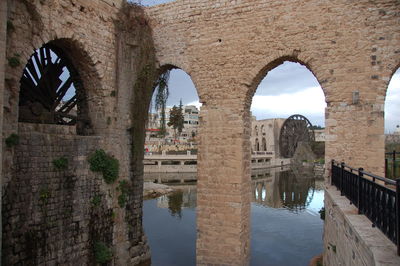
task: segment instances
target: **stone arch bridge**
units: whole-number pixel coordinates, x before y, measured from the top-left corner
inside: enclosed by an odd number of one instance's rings
[[[0,2],[0,123],[4,139],[13,133],[19,135],[19,145],[2,145],[2,259],[5,266],[32,261],[36,264],[90,264],[96,257],[95,247],[103,243],[113,251],[113,265],[136,264],[150,257],[142,228],[142,193],[144,125],[155,77],[167,69],[180,68],[191,76],[203,105],[200,119],[198,169],[197,264],[247,265],[250,252],[250,108],[252,96],[261,80],[270,70],[287,60],[302,63],[314,74],[324,91],[326,102],[326,161],[334,158],[379,174],[384,172],[384,101],[389,80],[400,64],[400,3],[396,0],[343,0],[331,1],[309,0],[277,1],[251,0],[178,0],[168,4],[145,8],[132,6],[121,0],[6,0]],[[20,80],[26,63],[35,50],[48,43],[62,50],[71,61],[79,75],[86,101],[85,115],[90,122],[88,134],[77,134],[73,127],[19,122]],[[121,183],[106,184],[100,175],[89,170],[87,157],[100,147],[119,161],[119,180],[126,180],[130,191],[121,207],[118,200],[122,194]],[[68,167],[62,171],[55,170],[51,161],[61,157],[68,158]],[[358,92],[359,100],[351,97]]]

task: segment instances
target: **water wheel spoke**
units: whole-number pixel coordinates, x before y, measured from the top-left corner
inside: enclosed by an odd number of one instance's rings
[[[76,96],[73,97],[69,100],[61,107],[60,108],[58,111],[58,112],[67,113],[71,110],[72,110],[72,109],[76,104],[77,103]]]
[[[65,95],[71,86],[73,81],[71,81],[73,80],[69,77],[65,82],[59,89],[56,94],[56,100],[55,100],[53,105],[53,109],[57,109],[56,108],[60,103],[62,99]]]
[[[25,102],[30,100],[31,98],[31,102],[35,102],[36,101],[40,102],[44,107],[47,103],[45,99],[46,98],[42,91],[41,91],[39,87],[33,84],[32,80],[23,78],[22,80],[21,78],[21,91],[23,91],[22,96],[27,98],[29,99],[24,99],[21,101]]]
[[[46,59],[48,64],[46,65],[52,65],[51,54],[51,52],[49,48],[47,46],[45,49],[46,55]]]
[[[44,66],[40,60],[39,57],[38,52],[36,52],[33,54],[33,58],[29,59],[31,60],[28,60],[32,62],[34,58],[35,62],[34,63],[37,67],[38,72],[41,73],[43,72]],[[35,71],[36,73],[36,69],[35,67]],[[38,78],[40,78],[39,76]]]
[[[287,158],[291,158],[296,150],[299,142],[308,142],[314,140],[314,133],[312,129],[312,126],[308,119],[301,115],[292,115],[285,121],[281,128],[280,136],[279,141],[280,152],[283,157]]]
[[[43,73],[43,70],[46,68],[47,64],[46,60],[45,59],[45,48],[43,47],[42,46],[39,50],[39,52],[40,56],[39,54],[40,61],[41,63],[43,68],[41,72]]]
[[[27,77],[31,76],[34,80],[36,84],[37,84],[40,78],[37,73],[36,69],[33,62],[31,61],[33,60],[29,60],[27,64],[26,69],[24,71],[24,75],[26,72]],[[29,74],[28,72],[29,70]]]
[[[41,123],[76,124],[77,117],[73,110],[77,106],[78,100],[83,101],[85,94],[83,91],[73,95],[69,100],[64,103],[63,100],[69,93],[70,89],[77,86],[80,88],[79,77],[77,74],[71,76],[71,73],[76,73],[72,66],[61,50],[51,44],[47,44],[35,51],[27,63],[20,81],[21,86],[20,93],[20,104],[21,108],[20,117],[21,121],[41,121]],[[78,99],[77,95],[80,95]]]

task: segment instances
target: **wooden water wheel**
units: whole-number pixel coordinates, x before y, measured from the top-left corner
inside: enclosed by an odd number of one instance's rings
[[[285,158],[292,158],[296,150],[297,146],[299,142],[312,142],[315,140],[314,131],[310,122],[307,118],[299,114],[295,114],[286,119],[281,129],[280,134],[279,141],[280,155]]]
[[[76,106],[78,101],[75,91],[75,83],[79,83],[79,79],[77,73],[68,59],[60,49],[49,44],[46,44],[34,52],[23,71],[23,75],[20,81],[19,121],[24,122],[55,124],[72,125],[76,124],[77,118],[77,110]]]

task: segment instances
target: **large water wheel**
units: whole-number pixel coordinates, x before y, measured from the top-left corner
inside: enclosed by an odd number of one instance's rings
[[[74,89],[80,82],[78,75],[71,63],[61,50],[54,46],[47,44],[34,52],[23,71],[23,75],[20,82],[19,121],[25,122],[71,125],[76,124],[77,120],[77,94]]]
[[[282,127],[280,132],[279,141],[280,155],[285,158],[292,158],[297,148],[299,142],[312,142],[315,140],[314,131],[310,122],[307,118],[299,114],[295,114],[286,119]]]

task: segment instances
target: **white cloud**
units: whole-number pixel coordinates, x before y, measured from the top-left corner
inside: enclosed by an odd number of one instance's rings
[[[254,95],[251,107],[252,113],[259,119],[272,118],[276,117],[285,118],[294,114],[301,114],[310,119],[313,124],[323,125],[323,120],[320,119],[324,117],[324,115],[326,104],[324,95],[320,87],[310,87],[290,94],[288,93],[277,95],[261,96],[263,95]]]
[[[192,101],[194,102],[190,102],[184,105],[193,105],[197,107],[199,110],[201,108],[202,104],[198,101]]]

